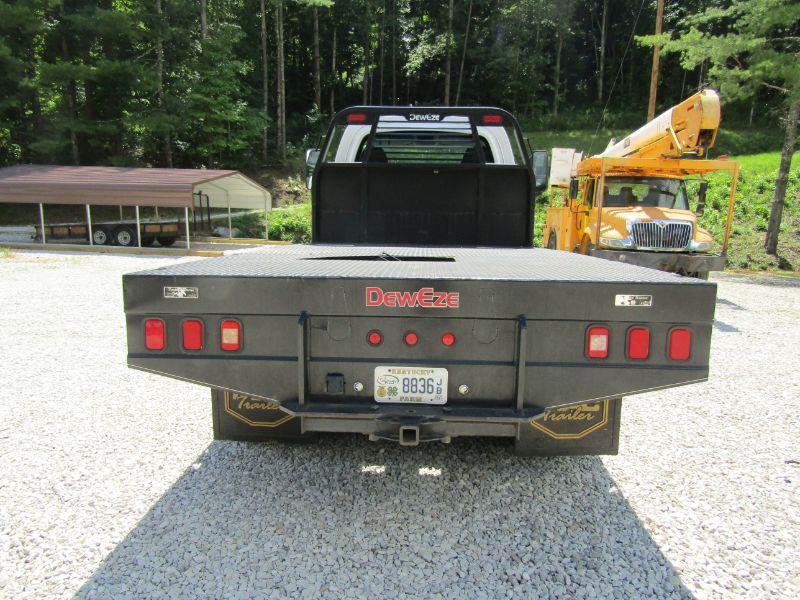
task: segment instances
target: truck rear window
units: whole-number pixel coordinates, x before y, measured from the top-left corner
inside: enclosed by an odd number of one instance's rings
[[[323,154],[323,162],[334,163],[405,164],[444,165],[472,164],[525,165],[525,158],[522,141],[511,123],[489,126],[482,124],[473,125],[467,115],[448,115],[426,122],[407,118],[403,115],[381,114],[375,126],[365,123],[337,123],[332,130]]]
[[[418,132],[412,131],[404,132],[376,132],[367,162],[374,163],[415,164],[471,164],[480,162],[473,135],[454,132]],[[479,137],[487,164],[494,162],[490,147],[485,138]],[[359,162],[363,160],[368,138],[363,139],[355,160]]]

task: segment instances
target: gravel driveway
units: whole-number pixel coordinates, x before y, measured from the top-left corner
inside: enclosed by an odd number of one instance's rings
[[[721,277],[710,383],[634,397],[624,404],[619,457],[515,459],[502,442],[457,440],[450,446],[430,445],[412,449],[373,444],[357,436],[325,437],[316,445],[212,443],[209,394],[205,389],[126,369],[120,274],[186,259],[20,252],[0,260],[0,598],[83,597],[446,597],[799,597],[800,593],[800,376],[798,372],[800,284],[772,278]]]

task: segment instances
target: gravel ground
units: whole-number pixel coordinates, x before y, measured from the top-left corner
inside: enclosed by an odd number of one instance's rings
[[[120,274],[186,259],[18,252],[0,261],[0,346],[3,350],[0,398],[0,596],[12,598],[79,597],[448,597],[800,597],[800,450],[798,446],[800,383],[797,361],[800,283],[772,278],[721,277],[710,383],[634,397],[624,404],[620,456],[519,460],[501,442],[464,440],[413,449],[373,444],[354,436],[325,437],[316,445],[212,443],[209,394],[205,389],[126,369]]]

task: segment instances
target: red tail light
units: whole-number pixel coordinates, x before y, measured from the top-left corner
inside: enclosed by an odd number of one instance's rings
[[[367,121],[367,117],[365,113],[352,113],[347,115],[347,121],[350,123],[364,123]]]
[[[586,343],[586,353],[589,358],[607,358],[609,349],[609,340],[610,334],[608,328],[600,326],[593,326],[588,329]]]
[[[408,331],[404,336],[404,342],[409,346],[414,346],[418,343],[419,339],[418,335],[412,331]]]
[[[200,320],[192,319],[183,321],[182,326],[182,330],[183,348],[186,350],[202,350],[204,338],[203,331],[203,324]]]
[[[379,346],[382,342],[382,335],[380,331],[376,330],[371,330],[367,335],[367,340],[369,344],[373,346]]]
[[[242,331],[241,324],[235,320],[223,320],[221,324],[221,349],[225,351],[237,351],[241,349],[242,345]]]
[[[442,335],[441,341],[443,345],[449,347],[454,345],[456,340],[453,333],[447,332]]]
[[[165,347],[165,324],[163,320],[159,319],[147,319],[145,322],[145,345],[148,350],[163,350]]]
[[[669,344],[668,348],[669,358],[673,360],[688,360],[691,353],[691,349],[692,335],[690,330],[682,328],[677,328],[670,331],[669,336]]]
[[[497,125],[502,124],[503,120],[502,115],[491,114],[487,115],[482,115],[482,123],[485,124]]]
[[[644,327],[633,327],[628,331],[627,350],[628,359],[643,360],[648,359],[650,346],[650,333],[648,329]]]

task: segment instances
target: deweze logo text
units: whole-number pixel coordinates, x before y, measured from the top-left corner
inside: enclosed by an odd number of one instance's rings
[[[366,287],[366,307],[377,307],[381,306],[392,307],[455,308],[459,308],[459,292],[448,292],[436,291],[432,288],[426,287],[414,292],[385,291],[378,287]]]
[[[437,114],[409,114],[409,121],[432,121],[436,122],[440,121],[441,116]]]

